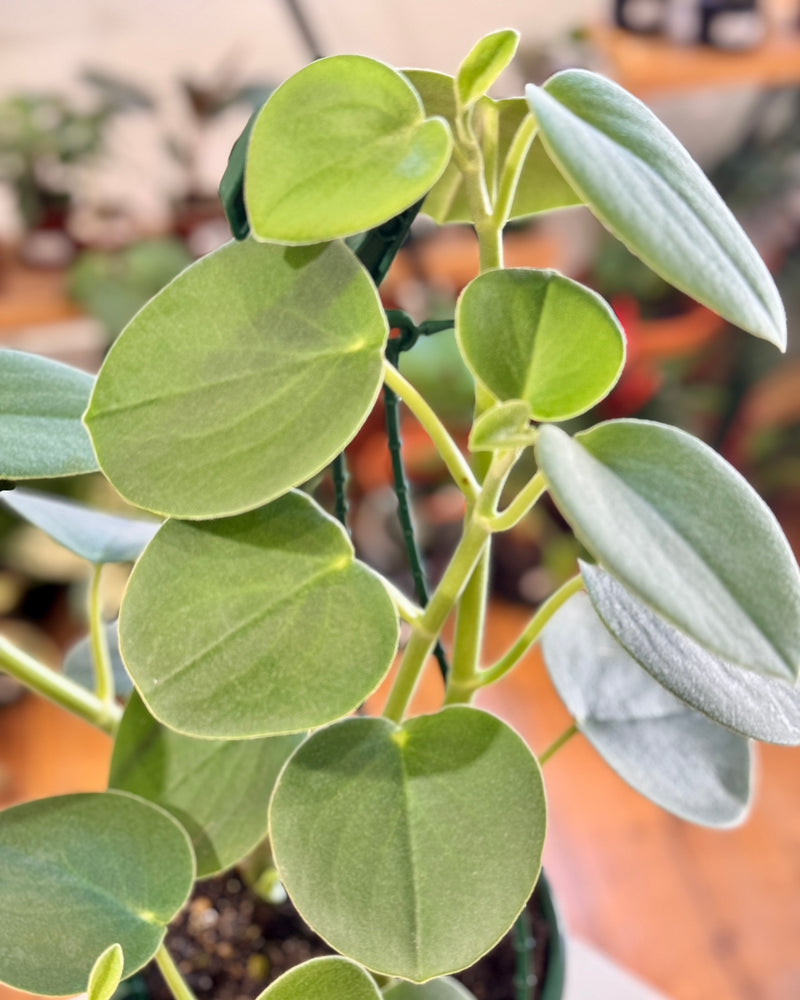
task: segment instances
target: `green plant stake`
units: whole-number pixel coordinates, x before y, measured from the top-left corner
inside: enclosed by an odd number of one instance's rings
[[[624,336],[611,310],[595,293],[552,269],[504,268],[502,233],[509,220],[582,202],[651,269],[754,334],[783,348],[786,322],[772,280],[741,229],[685,151],[645,107],[608,80],[583,70],[562,72],[522,97],[497,101],[485,94],[517,49],[517,33],[506,28],[481,39],[453,75],[390,67],[363,56],[333,56],[308,65],[274,92],[237,142],[221,190],[236,239],[186,269],[142,309],[120,335],[96,378],[19,352],[0,353],[0,479],[4,483],[97,471],[146,516],[115,517],[19,488],[4,505],[87,560],[89,634],[55,673],[3,639],[0,668],[114,736],[109,791],[23,803],[0,813],[0,909],[20,915],[0,937],[0,981],[54,995],[89,989],[92,1000],[106,1000],[117,981],[154,959],[177,1000],[194,997],[162,938],[196,878],[268,854],[299,913],[340,954],[303,963],[268,985],[262,1000],[319,995],[344,1000],[461,1000],[469,994],[449,977],[483,956],[517,921],[539,877],[547,824],[543,764],[580,732],[634,788],[679,816],[716,827],[740,822],[752,797],[750,738],[800,744],[800,572],[776,520],[740,474],[684,430],[641,420],[590,421],[589,410],[611,392],[625,361]],[[436,586],[428,590],[420,560],[415,601],[358,559],[346,532],[342,453],[384,391],[400,495],[404,480],[393,412],[403,404],[426,431],[465,502],[461,537]],[[539,605],[508,651],[493,664],[481,663],[492,539],[518,522],[548,493],[589,557]],[[453,322],[420,322],[382,308],[377,289],[419,211],[442,223],[469,221],[477,233],[481,269],[460,295]],[[547,666],[573,720],[563,734],[536,755],[504,721],[470,704],[480,689],[498,681],[540,640]],[[455,325],[455,348],[475,381],[474,418],[465,455],[431,404],[396,365],[420,335]],[[442,706],[428,716],[408,717],[410,697],[451,618],[456,619]],[[135,562],[117,625],[100,615],[101,568],[111,560]],[[335,521],[309,493],[332,462],[338,497]],[[353,714],[396,664],[379,716]],[[536,469],[526,479],[511,475],[531,449]],[[587,428],[573,435],[561,424],[579,414]],[[407,544],[415,552],[410,512],[403,511]],[[529,986],[521,953],[517,996]]]

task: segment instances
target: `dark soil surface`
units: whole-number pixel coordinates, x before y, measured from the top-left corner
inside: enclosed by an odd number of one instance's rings
[[[267,985],[288,969],[310,958],[331,954],[332,950],[299,918],[291,903],[269,904],[249,892],[235,874],[199,881],[187,906],[168,931],[166,943],[181,972],[200,1000],[254,1000]],[[477,1000],[516,1000],[514,991],[515,959],[512,932],[492,952],[457,977],[474,993]],[[530,956],[530,991],[527,1000],[537,1000],[539,992],[535,985],[541,978],[546,960],[549,928],[539,912],[535,893],[527,909],[531,919],[531,936],[537,944]],[[143,971],[147,989],[152,1000],[172,1000],[157,968],[153,964]]]

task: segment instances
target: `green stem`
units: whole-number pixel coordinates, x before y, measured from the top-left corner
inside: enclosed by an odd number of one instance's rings
[[[537,758],[541,767],[573,736],[579,731],[576,723],[573,722],[570,726],[555,739]]]
[[[422,614],[422,608],[405,595],[402,591],[386,578],[381,575],[381,581],[387,590],[395,605],[399,616],[408,623],[413,625],[419,619]]]
[[[467,700],[457,695],[466,688],[471,693],[470,683],[478,670],[485,621],[488,590],[491,541],[490,537],[465,587],[458,606],[451,667],[444,704],[449,704]]]
[[[493,665],[480,673],[475,681],[476,687],[482,687],[497,681],[514,666],[536,640],[548,621],[570,596],[582,588],[583,584],[581,575],[577,574],[566,582],[557,590],[539,607],[528,625],[508,652]]]
[[[155,955],[155,960],[167,986],[176,1000],[197,1000],[195,995],[184,979],[164,944],[162,944]]]
[[[109,650],[103,622],[100,595],[100,581],[103,564],[98,562],[93,567],[89,590],[88,618],[90,634],[90,643],[95,681],[95,696],[105,704],[113,704],[115,697],[115,684]]]
[[[500,180],[497,198],[494,205],[493,217],[496,224],[502,229],[505,225],[511,213],[514,198],[525,159],[535,136],[537,126],[534,117],[529,114],[521,122],[513,139],[506,158]]]
[[[65,676],[45,666],[5,639],[0,636],[0,667],[28,687],[112,736],[122,716],[122,709],[114,703],[104,702],[95,695]]]
[[[504,531],[513,527],[534,505],[546,490],[546,483],[541,472],[537,472],[503,511],[499,513],[493,518],[492,525],[493,531]]]
[[[477,496],[479,488],[466,460],[437,415],[417,390],[391,364],[384,365],[384,381],[405,403],[426,431],[443,460],[456,484],[469,500],[474,500]]]

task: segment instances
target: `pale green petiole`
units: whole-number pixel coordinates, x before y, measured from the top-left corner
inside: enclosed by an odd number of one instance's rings
[[[175,1000],[197,1000],[195,995],[184,979],[163,943],[155,954],[155,960],[162,975]]]
[[[526,157],[535,136],[537,127],[534,117],[528,114],[520,124],[515,135],[505,161],[500,179],[497,197],[494,204],[493,217],[496,224],[502,229],[505,225],[510,215],[518,183]]]
[[[538,755],[539,764],[543,765],[573,736],[579,731],[576,723],[574,722],[555,739],[542,753]]]
[[[88,616],[90,635],[90,641],[95,680],[95,693],[98,699],[107,704],[114,704],[115,686],[109,650],[104,628],[100,595],[100,581],[103,564],[98,563],[93,566],[93,570],[89,588]]]
[[[537,472],[503,511],[499,512],[492,520],[492,531],[504,531],[513,527],[534,505],[546,490],[546,484],[542,472]]]

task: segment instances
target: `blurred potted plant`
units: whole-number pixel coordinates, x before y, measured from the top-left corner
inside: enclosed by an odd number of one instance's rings
[[[745,481],[710,448],[671,426],[629,419],[604,421],[572,437],[558,426],[607,396],[624,365],[625,339],[614,313],[596,293],[551,270],[503,267],[502,230],[510,219],[582,201],[652,269],[735,324],[783,348],[786,328],[780,300],[762,261],[695,164],[645,107],[605,78],[581,70],[561,72],[520,99],[494,100],[485,93],[516,51],[517,32],[503,29],[478,41],[453,77],[427,71],[398,71],[365,56],[336,56],[311,63],[276,90],[234,149],[221,192],[237,239],[192,265],[140,311],[115,343],[96,378],[22,354],[5,354],[0,439],[6,481],[100,470],[126,500],[157,518],[114,519],[16,489],[6,502],[94,563],[137,558],[119,616],[119,648],[136,690],[120,709],[97,604],[90,615],[91,691],[2,643],[0,661],[16,677],[115,736],[109,791],[26,802],[0,813],[0,906],[16,915],[0,941],[0,979],[31,991],[105,996],[154,956],[176,998],[192,996],[162,940],[197,877],[230,867],[267,835],[271,861],[297,911],[336,953],[292,967],[265,989],[263,1000],[312,994],[351,1000],[464,995],[448,976],[473,964],[514,925],[538,879],[547,818],[542,766],[578,731],[636,788],[679,816],[721,828],[742,820],[751,794],[751,739],[800,742],[800,574],[775,518]],[[333,462],[338,520],[345,519],[340,454],[366,418],[382,388],[392,407],[400,399],[426,429],[464,499],[462,538],[429,598],[420,575],[414,600],[357,559],[343,526],[316,503],[308,485]],[[440,326],[384,313],[376,288],[419,207],[440,222],[471,220],[480,245],[480,272],[459,296],[454,319],[457,345],[476,382],[475,415],[464,456],[429,403],[397,370],[402,349]],[[506,655],[486,667],[479,660],[492,538],[516,524],[547,493],[588,553],[569,580],[545,598]],[[574,721],[555,743],[534,753],[504,721],[469,704],[476,692],[502,678],[540,638],[548,668]],[[408,701],[434,649],[447,675],[443,705],[431,714],[409,718]],[[393,666],[402,622],[407,636],[380,716],[356,712]],[[537,469],[508,495],[509,473],[532,447]],[[456,633],[448,656],[436,644],[451,614]]]

